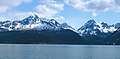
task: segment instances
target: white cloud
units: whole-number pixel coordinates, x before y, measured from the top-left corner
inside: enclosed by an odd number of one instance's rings
[[[0,21],[7,20],[20,19],[21,19],[29,14],[30,16],[30,13],[28,12],[26,13],[13,11],[15,10],[13,8],[18,6],[22,4],[23,3],[31,3],[33,1],[31,0],[1,0],[0,3]]]
[[[22,12],[18,10],[15,10],[11,7],[16,7],[21,5],[23,3],[32,3],[32,0],[8,0],[10,1],[6,0],[4,0],[0,2],[0,14],[3,16],[0,16],[0,21],[2,19],[7,20],[5,19],[9,20],[7,19],[12,20],[10,19],[15,20],[20,20],[24,19],[24,18],[29,16],[32,15],[36,14],[40,17],[51,18],[60,18],[58,19],[65,18],[61,16],[61,17],[56,16],[56,13],[57,15],[60,11],[64,10],[64,4],[62,3],[57,2],[59,1],[49,0],[42,0],[38,1],[41,2],[36,6],[34,7],[34,11],[24,12],[23,10]]]
[[[57,1],[51,0],[42,0],[41,2],[40,0],[40,4],[36,7],[36,12],[41,14],[45,17],[51,17],[55,15],[64,9],[64,4],[62,3],[58,3]]]
[[[58,1],[50,0],[41,0],[39,4],[40,5],[35,6],[35,10],[30,12],[16,12],[15,11],[14,16],[11,17],[16,17],[13,19],[19,19],[20,20],[28,16],[36,14],[40,17],[51,18],[56,18],[54,19],[58,18],[61,19],[65,17],[60,16],[56,16],[56,13],[57,15],[60,11],[64,10],[64,4],[62,3],[56,2]]]
[[[47,5],[38,5],[36,8],[37,12],[43,15],[43,17],[50,17],[57,13],[57,10],[55,10],[46,6]]]
[[[93,16],[96,17],[97,15],[97,13],[93,12]]]
[[[6,12],[6,11],[11,9],[11,8],[19,5],[23,3],[23,2],[27,3],[31,3],[33,1],[31,0],[1,0],[0,3],[0,13]]]
[[[31,3],[33,1],[31,0],[1,0],[0,2],[0,6],[17,6],[24,2],[27,3]]]
[[[81,0],[64,0],[65,3],[74,7],[75,8],[82,7],[84,4],[85,3]]]
[[[6,12],[9,8],[6,6],[1,6],[0,9],[0,13],[2,13]]]
[[[120,0],[65,0],[65,3],[77,9],[81,10],[81,11],[93,12],[93,16],[97,16],[97,14],[96,14],[97,12],[107,12],[107,11],[112,11],[115,12],[120,10]],[[95,12],[96,12],[96,13]]]

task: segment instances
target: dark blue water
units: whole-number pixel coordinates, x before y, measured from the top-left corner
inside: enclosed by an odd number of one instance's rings
[[[100,45],[48,45],[32,44],[24,44],[26,45],[22,44],[23,45],[15,44],[1,44],[0,47],[0,59],[120,59],[120,46],[110,46],[104,45],[106,46]]]

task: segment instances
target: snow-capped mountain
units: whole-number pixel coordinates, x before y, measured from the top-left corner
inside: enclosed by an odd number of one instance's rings
[[[60,27],[65,29],[69,29],[75,31],[75,29],[67,24],[68,23],[63,23],[59,25],[61,26]]]
[[[68,25],[63,23],[64,24],[59,24],[56,20],[52,19],[40,18],[36,15],[32,16],[30,16],[20,21],[1,21],[0,24],[0,31],[5,31],[18,30],[27,30],[31,29],[40,30],[54,30],[67,29],[74,29],[72,27]]]
[[[90,20],[86,23],[82,26],[82,27],[77,30],[79,34],[84,36],[85,35],[101,35],[101,33],[107,34],[105,33],[111,33],[115,31],[120,27],[120,23],[118,23],[114,25],[108,25],[108,24],[103,22],[99,23],[94,21],[95,20]]]

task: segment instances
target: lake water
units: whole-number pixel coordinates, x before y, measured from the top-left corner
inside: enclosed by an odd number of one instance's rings
[[[0,44],[0,59],[120,59],[120,46],[112,46],[108,45],[110,46],[104,45],[49,45],[33,44]]]

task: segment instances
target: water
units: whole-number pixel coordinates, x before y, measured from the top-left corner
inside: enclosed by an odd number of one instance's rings
[[[120,59],[120,46],[108,46],[106,45],[107,46],[99,45],[48,45],[32,44],[21,44],[23,45],[15,44],[0,44],[0,59]]]

